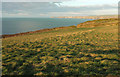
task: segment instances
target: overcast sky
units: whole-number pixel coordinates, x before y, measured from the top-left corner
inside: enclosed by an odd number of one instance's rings
[[[99,15],[114,15],[118,14],[118,1],[120,0],[68,0],[70,1],[65,0],[67,1],[57,2],[3,2],[2,5],[2,11],[3,17],[43,17],[60,16],[82,16]]]

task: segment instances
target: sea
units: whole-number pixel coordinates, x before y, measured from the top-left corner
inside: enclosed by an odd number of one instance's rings
[[[62,27],[66,26],[70,26],[74,25],[77,26],[77,24],[82,23],[86,21],[89,21],[93,19],[81,19],[67,18],[2,18],[2,32],[3,36],[5,34],[14,34],[19,33],[32,31],[44,29],[49,28]]]

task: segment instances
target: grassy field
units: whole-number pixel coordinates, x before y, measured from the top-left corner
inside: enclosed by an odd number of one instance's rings
[[[42,32],[28,34],[14,37],[3,38],[2,41],[3,42],[2,49],[2,63],[3,75],[66,75],[64,76],[69,75],[69,76],[74,75],[106,75],[104,76],[111,75],[120,75],[120,56],[118,46],[118,24],[117,19],[109,19],[107,22],[104,18],[103,20],[98,20],[94,21],[94,24],[101,23],[97,26],[91,27],[87,27],[87,26],[92,24],[87,22],[87,24],[85,28],[85,24],[81,29],[80,24],[78,28],[74,27],[62,29],[58,29],[46,32]]]

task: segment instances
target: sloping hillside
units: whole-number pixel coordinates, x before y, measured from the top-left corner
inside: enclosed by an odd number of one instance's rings
[[[84,28],[89,27],[103,26],[111,26],[118,25],[118,19],[111,18],[113,19],[101,19],[97,20],[89,21],[82,23],[78,24],[77,27],[77,28],[81,28],[86,27]]]
[[[2,53],[2,59],[3,75],[39,75],[43,76],[50,75],[54,76],[61,75],[65,76],[82,75],[96,75],[100,76],[102,75],[106,76],[111,75],[120,75],[120,57],[118,45],[118,29],[117,20],[115,19],[106,19],[102,20],[98,20],[90,21],[83,23],[85,28],[80,28],[81,26],[78,25],[79,29],[74,27],[70,28],[60,29],[44,32],[32,33],[24,35],[13,37],[3,38]],[[91,25],[95,27],[89,28],[85,27],[87,26],[91,27]]]

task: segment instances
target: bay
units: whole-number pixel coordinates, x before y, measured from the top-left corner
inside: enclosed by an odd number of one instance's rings
[[[13,34],[25,32],[38,30],[42,29],[51,28],[59,27],[68,26],[76,25],[80,23],[82,23],[86,21],[93,20],[91,19],[80,19],[66,18],[2,18],[2,34]]]

